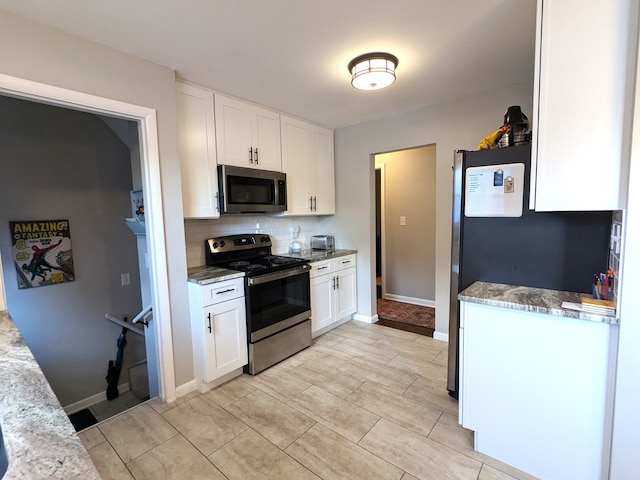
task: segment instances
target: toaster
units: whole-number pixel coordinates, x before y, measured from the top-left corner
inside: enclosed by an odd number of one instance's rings
[[[311,237],[311,248],[318,250],[335,250],[335,240],[333,236],[327,235],[315,235]]]

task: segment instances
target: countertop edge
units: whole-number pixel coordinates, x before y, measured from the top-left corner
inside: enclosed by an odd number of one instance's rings
[[[616,316],[612,316],[588,313],[561,307],[563,302],[580,303],[582,298],[590,295],[586,293],[581,293],[561,291],[547,289],[485,282],[476,282],[458,295],[458,300],[521,311],[525,311],[606,324],[619,325],[619,320]]]
[[[45,479],[60,479],[79,478],[100,480],[100,476],[85,448],[45,377],[33,355],[8,312],[0,311],[0,381],[3,386],[0,392],[0,424],[9,464],[3,480],[15,480],[28,478],[32,480]]]
[[[204,266],[189,267],[187,272],[188,282],[203,285],[224,281],[245,276],[244,272],[241,272],[218,267],[202,265]],[[278,255],[299,258],[307,260],[311,263],[353,254],[357,254],[357,250],[345,249],[337,249],[328,251],[316,250],[303,250],[299,253],[292,253],[286,252],[276,254]]]

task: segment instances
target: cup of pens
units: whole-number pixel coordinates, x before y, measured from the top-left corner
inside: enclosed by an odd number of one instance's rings
[[[611,271],[608,271],[606,274],[602,273],[594,275],[593,294],[593,298],[597,299],[606,300],[613,300],[613,277]]]

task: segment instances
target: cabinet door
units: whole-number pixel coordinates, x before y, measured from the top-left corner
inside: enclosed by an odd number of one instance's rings
[[[336,305],[336,316],[335,320],[341,320],[356,312],[356,268],[349,268],[338,272],[337,279],[337,285],[336,294],[337,298]]]
[[[212,305],[203,310],[204,331],[206,336],[205,345],[205,362],[204,381],[210,382],[238,368],[242,367],[248,363],[248,355],[244,297]]]
[[[217,165],[216,158],[213,93],[204,89],[181,83],[176,83],[177,97],[177,115],[179,139],[179,150],[181,166],[183,206],[185,218],[216,218],[220,216],[218,201]]]
[[[308,179],[309,184],[313,185],[312,189],[314,213],[319,215],[326,214],[335,214],[335,189],[334,166],[334,150],[333,131],[316,126],[312,126],[311,131],[311,155],[312,153],[311,165],[308,171],[312,176]]]
[[[321,275],[310,280],[311,307],[312,333],[316,332],[325,327],[332,324],[335,320],[334,313],[335,308],[334,281],[334,275]]]
[[[282,163],[283,171],[287,176],[287,210],[284,215],[293,215],[310,214],[312,205],[311,195],[308,189],[308,176],[307,169],[310,164],[306,160],[309,155],[309,133],[307,124],[296,119],[281,115]]]
[[[251,122],[253,157],[253,166],[260,169],[275,171],[282,171],[282,161],[280,127],[280,118],[279,113],[255,106],[251,106]]]
[[[253,166],[253,162],[249,159],[254,155],[248,151],[251,147],[251,105],[235,99],[215,94],[215,121],[218,164],[233,165],[247,168]]]
[[[538,0],[538,29],[537,36],[532,161],[532,175],[531,204],[540,211],[615,210],[624,208],[624,200],[621,189],[626,173],[625,149],[623,145],[624,132],[626,84],[628,80],[627,67],[630,13],[627,0],[613,0],[604,3],[600,0]]]

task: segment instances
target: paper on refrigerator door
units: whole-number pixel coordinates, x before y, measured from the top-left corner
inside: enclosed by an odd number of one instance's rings
[[[464,213],[466,217],[522,217],[524,192],[524,179],[525,165],[521,163],[514,163],[467,168],[465,184],[465,209]]]

